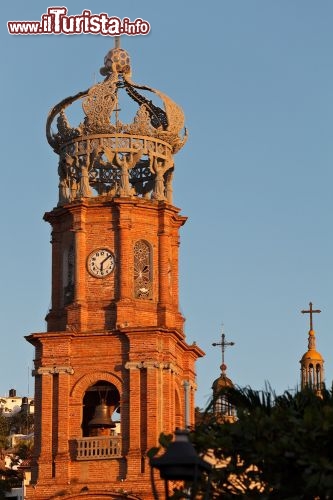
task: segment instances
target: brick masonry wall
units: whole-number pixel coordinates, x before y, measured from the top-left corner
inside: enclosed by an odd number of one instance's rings
[[[185,221],[176,208],[165,203],[142,200],[119,199],[102,203],[93,199],[56,209],[44,216],[52,227],[52,307],[48,317],[48,332],[32,334],[27,338],[35,347],[36,452],[32,485],[27,490],[27,498],[39,500],[77,495],[81,491],[97,499],[101,489],[110,492],[110,498],[121,498],[121,491],[137,492],[138,498],[151,499],[150,470],[146,455],[150,447],[156,446],[160,432],[172,433],[177,425],[184,425],[185,406],[183,382],[188,380],[191,386],[190,411],[192,422],[194,417],[195,360],[204,354],[198,347],[186,345],[183,329],[183,319],[178,308],[178,257],[179,229]],[[82,437],[83,398],[87,389],[100,380],[110,383],[119,392],[121,412],[122,458],[99,460],[77,461],[75,455],[75,441]],[[152,250],[153,274],[153,295],[151,299],[134,299],[133,256],[134,243],[141,239],[150,243]],[[114,272],[102,279],[95,278],[89,274],[86,264],[88,255],[97,248],[107,248],[114,253],[116,261]],[[75,248],[75,291],[72,303],[66,305],[64,301],[65,260],[71,245]]]

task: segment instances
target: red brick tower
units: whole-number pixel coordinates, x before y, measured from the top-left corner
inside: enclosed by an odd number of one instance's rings
[[[47,317],[47,332],[32,334],[26,338],[35,348],[35,452],[31,484],[27,489],[27,499],[72,498],[151,498],[150,473],[146,452],[157,443],[160,432],[169,432],[194,422],[195,360],[204,354],[198,346],[186,344],[183,329],[184,320],[179,310],[178,291],[178,265],[179,229],[187,220],[172,203],[173,156],[187,140],[181,134],[185,120],[181,108],[159,91],[135,84],[131,79],[129,55],[118,46],[107,54],[101,72],[106,79],[86,91],[64,100],[51,110],[47,123],[47,139],[59,157],[59,204],[44,217],[52,226],[52,306]],[[121,91],[139,105],[132,123],[120,122],[118,99]],[[64,110],[76,100],[81,100],[85,118],[77,127],[71,127]],[[146,92],[159,97],[163,104],[163,109],[152,103]],[[50,132],[55,119],[58,132]]]

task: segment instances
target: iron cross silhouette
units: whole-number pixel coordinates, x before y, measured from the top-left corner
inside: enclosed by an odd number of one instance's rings
[[[309,310],[302,310],[301,313],[308,313],[310,316],[310,330],[313,330],[313,313],[321,313],[321,310],[314,310],[312,307],[312,302],[310,302],[309,305]]]
[[[236,343],[232,342],[228,342],[224,339],[226,339],[225,333],[224,335],[223,330],[222,328],[221,342],[212,343],[212,346],[221,346],[222,356],[222,366],[224,363],[224,356],[225,350],[227,346],[232,346]]]

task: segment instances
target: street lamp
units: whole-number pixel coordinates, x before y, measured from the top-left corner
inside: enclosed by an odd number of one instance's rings
[[[175,440],[171,442],[164,454],[158,457],[150,459],[150,466],[159,470],[161,479],[165,480],[165,497],[169,500],[169,481],[183,481],[186,483],[192,483],[191,493],[186,497],[194,500],[198,484],[198,481],[204,472],[209,473],[211,469],[211,465],[199,457],[196,452],[193,445],[188,438],[188,431],[177,429],[175,432]],[[155,499],[158,500],[157,492],[154,480],[154,475],[152,469],[152,486]]]

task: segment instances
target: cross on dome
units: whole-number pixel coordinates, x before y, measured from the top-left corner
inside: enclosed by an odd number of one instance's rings
[[[212,346],[221,346],[222,357],[222,361],[221,370],[224,372],[226,370],[227,366],[225,365],[224,358],[225,351],[228,346],[232,346],[236,343],[231,341],[230,342],[226,341],[226,336],[224,333],[223,328],[223,324],[222,326],[222,331],[221,338],[221,342],[216,342],[212,343]]]
[[[300,312],[304,314],[306,313],[310,315],[310,331],[314,330],[313,329],[313,314],[316,313],[321,313],[321,310],[317,309],[318,310],[314,310],[312,306],[313,305],[311,301],[309,304],[309,310],[303,310]]]

